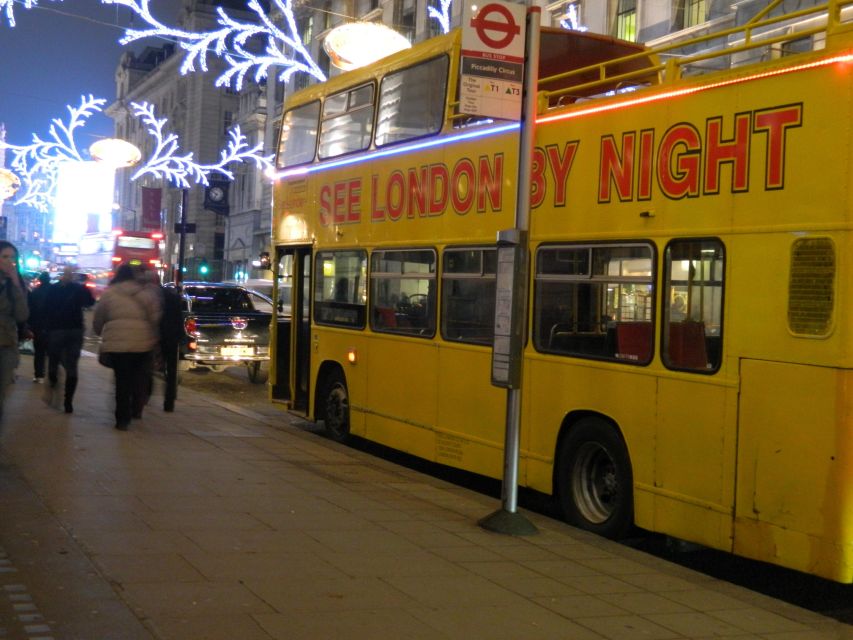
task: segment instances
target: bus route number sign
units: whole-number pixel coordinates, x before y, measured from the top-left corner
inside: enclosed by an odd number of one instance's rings
[[[524,56],[526,7],[520,4],[494,1],[475,8],[471,3],[466,4],[463,11],[460,108],[465,114],[514,120],[520,120]]]

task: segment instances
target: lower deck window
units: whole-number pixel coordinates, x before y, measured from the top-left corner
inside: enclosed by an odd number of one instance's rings
[[[621,244],[617,245],[574,245],[543,247],[537,251],[534,310],[534,344],[538,351],[591,358],[615,360],[636,364],[646,364],[653,358],[654,324],[653,248],[647,244]]]
[[[435,335],[436,285],[436,254],[433,249],[423,250],[390,250],[374,251],[371,256],[370,294],[371,326],[374,331],[399,333],[427,337]]]
[[[496,287],[496,250],[492,248],[486,249],[474,248],[456,249],[447,248],[443,255],[442,294],[442,335],[446,340],[488,345],[492,345],[494,334],[494,318]]]
[[[316,274],[314,296],[314,317],[316,323],[364,329],[365,323],[366,289],[366,274],[367,256],[365,251],[320,251],[316,257]]]

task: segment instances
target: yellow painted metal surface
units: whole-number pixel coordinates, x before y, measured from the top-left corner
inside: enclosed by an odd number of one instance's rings
[[[848,318],[853,311],[848,273],[851,247],[851,65],[843,62],[823,63],[853,49],[839,38],[825,50],[741,69],[669,83],[623,96],[587,101],[539,114],[532,186],[531,254],[548,243],[645,240],[655,246],[655,356],[646,367],[537,353],[531,340],[525,350],[521,443],[521,483],[551,494],[558,436],[579,415],[596,414],[614,424],[626,441],[633,469],[635,518],[642,527],[842,581],[853,581],[853,475],[850,392],[853,346]],[[436,247],[494,243],[497,230],[513,227],[517,135],[507,133],[440,145],[387,158],[370,158],[343,167],[284,178],[277,183],[274,227],[279,245],[286,243],[286,221],[302,221],[316,248]],[[312,326],[311,385],[325,362],[341,362],[349,386],[353,432],[414,455],[494,477],[501,476],[505,393],[489,384],[490,349],[433,339]],[[662,255],[670,239],[682,237],[717,237],[726,248],[721,368],[710,375],[668,370],[660,360]],[[804,237],[829,237],[837,248],[838,276],[831,329],[827,335],[802,337],[791,332],[787,320],[790,257],[794,241]],[[297,95],[299,104],[422,59],[448,52],[452,79],[456,78],[458,41],[450,35],[367,70],[346,75]],[[401,202],[396,173],[428,190],[425,196],[445,203],[431,213]],[[451,177],[460,163],[469,163],[474,179],[450,183],[462,210],[436,191],[432,170]],[[360,358],[355,366],[344,362],[347,348],[356,347]],[[442,135],[455,133],[449,119]]]

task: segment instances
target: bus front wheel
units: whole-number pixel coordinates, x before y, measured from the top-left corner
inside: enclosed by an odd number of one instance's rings
[[[630,461],[625,443],[616,429],[601,419],[589,417],[579,421],[560,445],[556,478],[558,498],[563,515],[570,524],[608,538],[619,539],[627,536],[633,525],[633,483]]]
[[[338,442],[343,442],[347,440],[350,433],[349,410],[349,399],[346,384],[342,376],[336,373],[331,375],[327,381],[323,398],[324,420],[325,433],[331,439]]]

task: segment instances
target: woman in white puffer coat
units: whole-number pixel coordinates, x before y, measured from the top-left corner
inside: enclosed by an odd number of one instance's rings
[[[101,353],[109,354],[112,367],[115,371],[116,429],[126,430],[132,418],[141,418],[143,408],[147,398],[153,352],[159,341],[159,327],[162,308],[159,290],[144,283],[130,265],[121,265],[110,285],[103,293],[95,308],[93,322],[93,331],[102,338]]]

